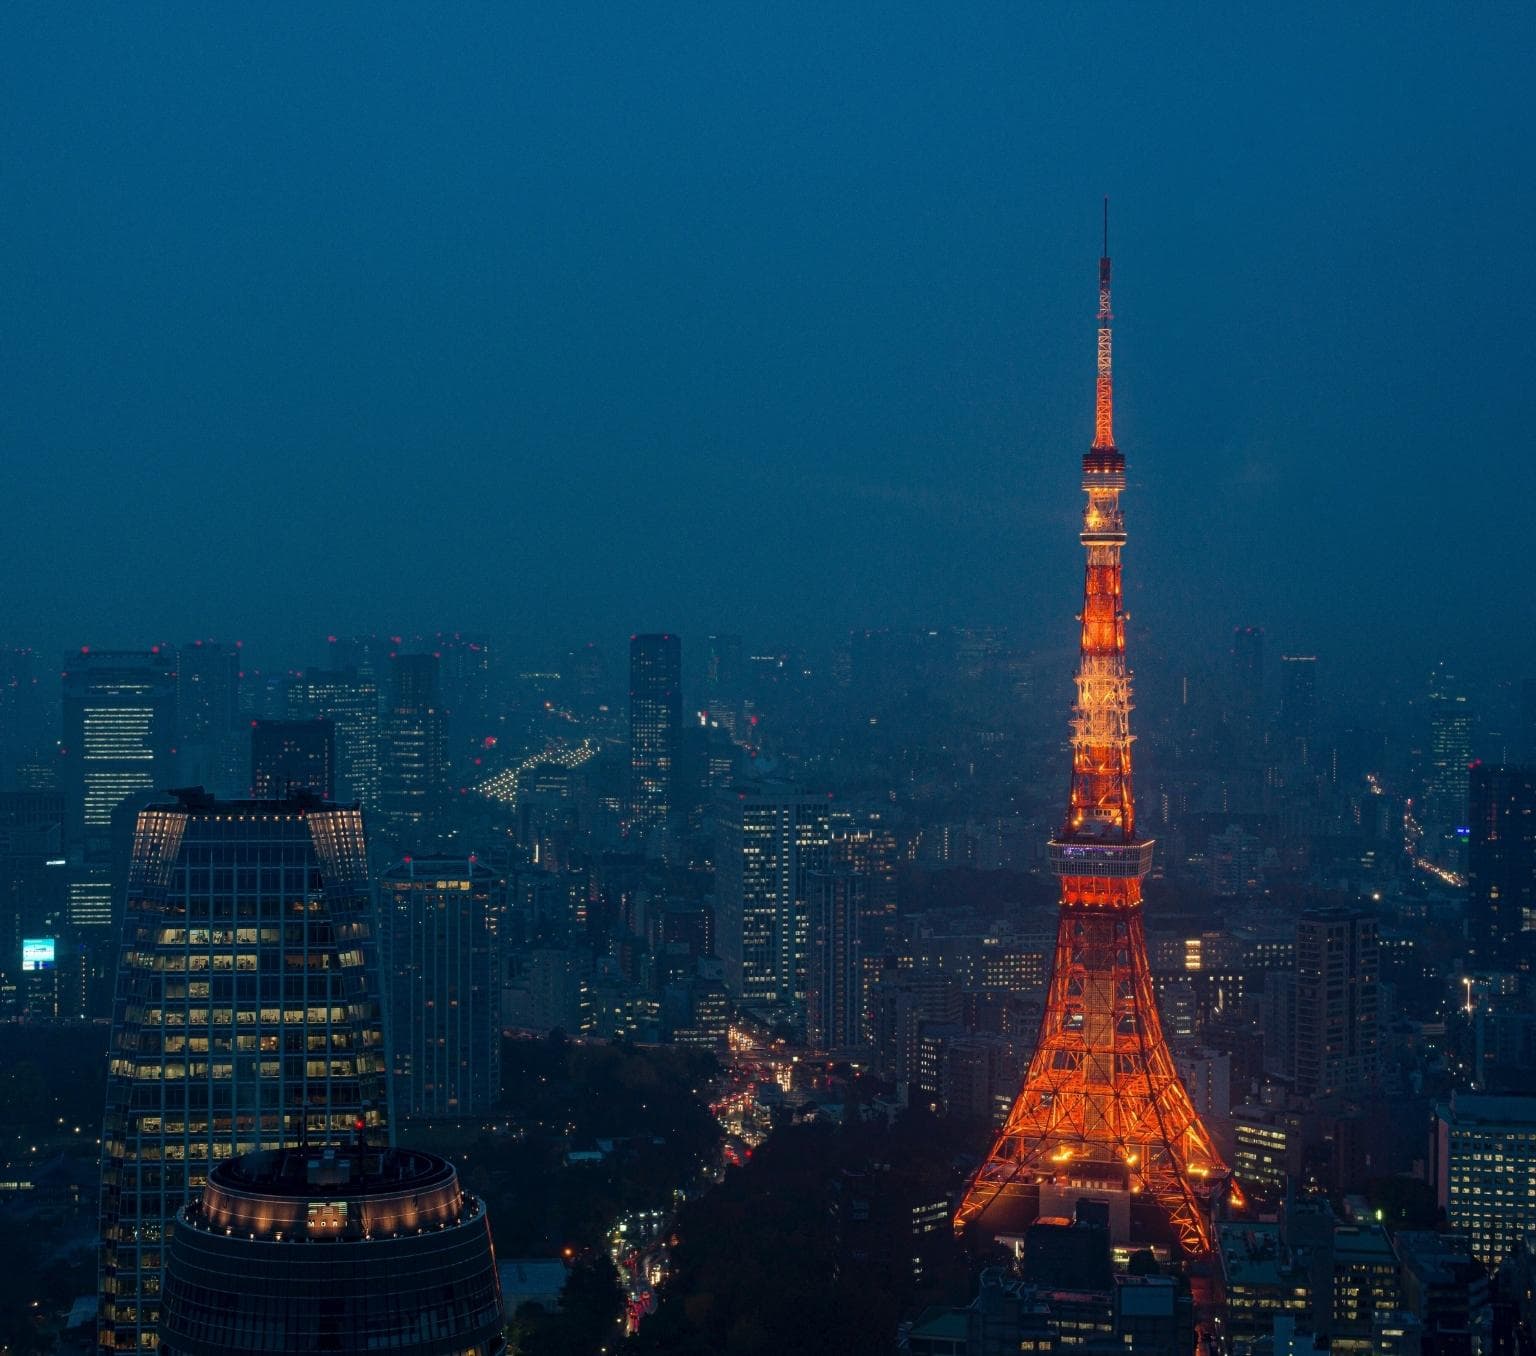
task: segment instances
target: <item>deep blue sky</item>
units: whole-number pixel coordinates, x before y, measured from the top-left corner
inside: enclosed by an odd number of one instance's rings
[[[462,626],[617,637],[637,628],[738,629],[761,640],[885,623],[1000,621],[1066,639],[1078,583],[1076,461],[1089,440],[1099,197],[1113,197],[1120,444],[1131,460],[1132,610],[1171,644],[1213,645],[1237,621],[1266,625],[1277,648],[1316,647],[1345,670],[1463,645],[1494,673],[1531,662],[1533,349],[1531,7],[1326,7],[996,6],[61,6],[51,2],[0,9],[0,569],[0,641],[44,645],[239,634],[266,647],[346,628]]]

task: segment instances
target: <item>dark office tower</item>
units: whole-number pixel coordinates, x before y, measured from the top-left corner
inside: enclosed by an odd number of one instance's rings
[[[472,857],[411,857],[385,872],[380,879],[380,923],[390,995],[389,1009],[396,1116],[437,1119],[489,1114],[500,1093],[501,932],[505,907],[504,880]]]
[[[49,728],[44,717],[43,696],[36,654],[31,649],[0,649],[0,789],[33,789],[37,771],[44,765],[51,766],[55,760]]]
[[[1476,764],[1470,769],[1467,926],[1469,944],[1479,965],[1512,968],[1523,956],[1536,960],[1536,766],[1517,767]]]
[[[239,795],[245,780],[244,750],[240,732],[240,648],[206,639],[180,646],[177,657],[177,732],[178,779],[181,784],[201,785],[221,795]]]
[[[1258,749],[1264,688],[1264,631],[1258,627],[1239,627],[1234,632],[1231,653],[1230,678],[1230,718],[1241,753],[1251,753]]]
[[[1295,1089],[1301,1096],[1360,1095],[1375,1088],[1378,1075],[1379,1014],[1379,965],[1377,920],[1369,914],[1341,907],[1305,911],[1298,920],[1296,939],[1296,1022]]]
[[[746,668],[742,638],[737,635],[716,634],[708,636],[705,682],[706,707],[711,722],[720,725],[734,733],[746,694]]]
[[[451,736],[457,741],[488,735],[492,708],[492,647],[485,637],[452,632],[438,634],[430,640],[430,651],[439,658],[439,688],[442,704],[446,709]]]
[[[450,1163],[426,1152],[353,1146],[253,1154],[214,1166],[202,1194],[179,1210],[169,1244],[161,1351],[165,1356],[288,1356],[386,1351],[408,1356],[498,1356],[506,1350],[498,1273],[484,1203],[463,1190]]]
[[[863,1002],[861,920],[866,911],[870,879],[839,863],[830,869],[808,873],[807,894],[810,918],[806,989],[807,1038],[813,1048],[821,1050],[848,1050],[858,1043],[861,1034]]]
[[[334,726],[336,798],[342,803],[356,802],[369,812],[377,808],[379,789],[379,695],[373,679],[362,677],[354,670],[313,670],[300,675],[289,689],[289,718],[327,720]]]
[[[1441,661],[1431,675],[1428,700],[1428,763],[1421,820],[1424,833],[1420,850],[1432,860],[1444,866],[1459,867],[1463,859],[1462,842],[1467,824],[1469,766],[1472,760],[1472,717],[1470,705],[1458,680]]]
[[[601,707],[610,699],[610,678],[608,662],[602,650],[594,642],[588,642],[568,652],[562,678],[562,690],[564,703],[573,714],[582,719],[590,719],[598,715]]]
[[[251,728],[251,796],[258,800],[284,799],[296,793],[308,792],[324,800],[331,800],[335,794],[335,727],[329,719],[315,719],[306,721],[255,721]]]
[[[72,843],[83,847],[88,860],[104,859],[110,851],[112,812],[129,797],[146,797],[175,783],[176,674],[171,657],[158,647],[146,652],[108,652],[84,648],[65,657],[63,679],[63,721],[61,759],[66,768],[65,788]]]
[[[436,810],[445,788],[446,768],[445,718],[438,691],[439,660],[432,654],[398,654],[390,660],[390,697],[381,746],[379,805],[384,826],[400,842],[411,840]]]
[[[630,832],[638,836],[659,835],[669,827],[676,805],[676,778],[682,722],[681,689],[681,644],[678,636],[667,634],[632,635],[630,645],[630,776],[629,817]]]
[[[793,1009],[803,1001],[809,940],[808,876],[825,863],[831,828],[828,801],[789,790],[757,789],[726,796],[717,814],[716,883],[716,955],[722,960],[727,991],[745,1004]]]
[[[1316,760],[1316,657],[1308,655],[1283,655],[1281,661],[1281,699],[1279,715],[1280,732],[1285,744],[1286,756],[1309,768]]]
[[[102,1146],[99,1345],[102,1352],[155,1350],[167,1225],[216,1162],[258,1149],[344,1143],[361,1120],[374,1144],[388,1138],[379,980],[361,810],[302,800],[287,802],[224,801],[190,790],[139,814],[127,884],[127,908],[118,973]]]

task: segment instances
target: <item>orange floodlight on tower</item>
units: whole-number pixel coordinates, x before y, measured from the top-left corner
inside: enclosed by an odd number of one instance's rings
[[[1069,1190],[1111,1187],[1161,1206],[1185,1252],[1202,1255],[1211,1249],[1210,1204],[1230,1176],[1175,1070],[1156,1007],[1143,931],[1142,882],[1152,865],[1153,841],[1137,834],[1131,771],[1130,674],[1126,665],[1121,556],[1126,536],[1119,496],[1125,485],[1125,460],[1113,441],[1110,286],[1106,207],[1105,251],[1101,258],[1095,438],[1082,463],[1086,499],[1081,538],[1087,557],[1072,735],[1073,767],[1066,816],[1048,851],[1062,893],[1053,971],[1038,1042],[1022,1088],[988,1156],[970,1181],[954,1220],[958,1232],[1005,1202],[1036,1194],[1048,1184]]]

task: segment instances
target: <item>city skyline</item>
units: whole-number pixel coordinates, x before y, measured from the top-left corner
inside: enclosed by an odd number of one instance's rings
[[[1536,10],[1236,11],[1207,4],[384,10],[342,0],[318,11],[0,9],[0,275],[10,387],[0,413],[0,919],[0,1350],[18,1356],[293,1356],[384,1347],[430,1356],[979,1356],[1004,1351],[1243,1356],[1323,1350],[1393,1356],[1529,1353],[1536,1324],[1536,636],[1519,548],[1491,557],[1504,506],[1533,494],[1531,367],[1527,65]]]

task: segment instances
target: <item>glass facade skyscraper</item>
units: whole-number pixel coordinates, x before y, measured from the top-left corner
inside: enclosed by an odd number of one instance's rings
[[[288,713],[292,719],[328,719],[334,727],[336,796],[341,802],[356,801],[369,812],[377,807],[379,788],[379,697],[375,680],[354,670],[312,670],[296,678],[288,693]]]
[[[377,968],[361,811],[304,800],[279,802],[221,801],[197,791],[140,812],[132,851],[112,1035],[102,1145],[99,1345],[103,1352],[154,1349],[167,1225],[216,1162],[257,1149],[342,1142],[362,1125],[373,1144],[386,1142],[389,1123]]]

